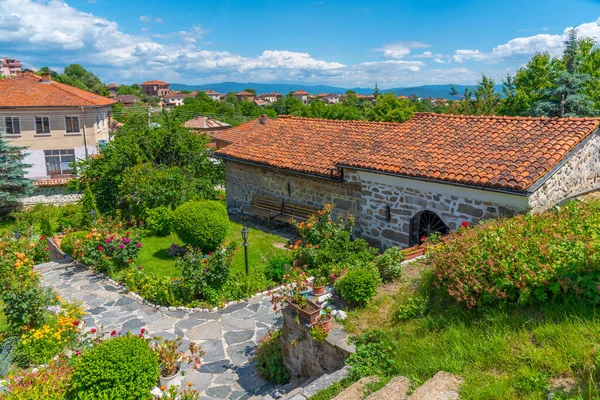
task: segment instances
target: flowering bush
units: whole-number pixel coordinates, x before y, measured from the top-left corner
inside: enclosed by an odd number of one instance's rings
[[[62,251],[72,257],[73,257],[76,246],[91,232],[87,231],[75,231],[64,236],[60,243],[60,247]]]
[[[136,292],[145,299],[155,304],[166,306],[174,306],[193,305],[193,303],[187,302],[183,294],[181,284],[181,279],[164,277],[157,277],[153,275],[147,274],[143,271],[142,267],[136,267],[132,267],[123,271],[122,281],[130,291]]]
[[[114,272],[122,269],[130,265],[137,256],[142,246],[142,244],[128,231],[124,233],[111,231],[100,231],[94,227],[91,232],[86,235],[84,239],[76,243],[76,247],[73,253],[75,259],[80,262],[102,272]]]
[[[352,232],[354,225],[354,218],[350,215],[345,219],[332,220],[332,214],[334,206],[327,204],[323,209],[306,221],[295,225],[302,239],[289,246],[296,251],[295,257],[300,265],[306,265],[310,268],[321,268],[321,275],[328,275],[332,266],[337,264],[348,265],[360,264],[372,261],[378,251],[370,246],[364,239],[352,239]]]
[[[378,270],[380,277],[383,282],[390,282],[400,277],[403,273],[403,269],[401,264],[405,257],[398,247],[391,247],[382,254],[375,258],[374,263]]]
[[[40,367],[35,370],[28,370],[14,371],[8,376],[9,386],[12,392],[11,397],[4,397],[0,393],[0,399],[10,398],[11,399],[33,399],[56,400],[61,400],[65,398],[66,393],[69,389],[74,368],[69,358],[64,355],[59,355],[56,360],[51,360],[47,366]]]
[[[600,202],[582,203],[569,202],[558,211],[547,212],[541,215],[520,215],[506,220],[489,220],[480,224],[475,228],[462,227],[459,234],[444,241],[440,248],[431,254],[431,263],[435,269],[435,283],[457,301],[469,307],[475,307],[505,302],[509,303],[526,304],[549,301],[549,299],[573,296],[584,298],[593,304],[600,304]]]

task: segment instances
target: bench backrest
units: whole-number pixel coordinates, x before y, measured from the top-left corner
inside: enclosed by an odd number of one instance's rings
[[[262,195],[254,194],[252,198],[252,206],[268,210],[281,211],[283,206],[283,200],[271,197]]]
[[[311,216],[319,212],[321,210],[318,208],[304,205],[295,203],[285,202],[283,206],[283,214],[305,219],[307,219]]]

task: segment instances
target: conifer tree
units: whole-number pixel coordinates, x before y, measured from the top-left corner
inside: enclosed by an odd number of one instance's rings
[[[24,147],[11,146],[0,131],[0,207],[5,207],[14,205],[19,198],[26,196],[32,193],[33,187],[30,180],[25,177],[26,170],[32,166],[23,162],[25,156]]]
[[[80,205],[82,206],[81,215],[81,226],[84,227],[91,225],[94,222],[90,213],[92,209],[95,214],[95,218],[99,218],[99,215],[94,196],[88,184],[86,184],[85,190],[82,198],[80,201]]]

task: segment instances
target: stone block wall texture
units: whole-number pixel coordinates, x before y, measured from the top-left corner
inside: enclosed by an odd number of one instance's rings
[[[81,194],[69,192],[65,186],[54,186],[52,187],[36,187],[32,195],[19,200],[19,203],[23,206],[28,207],[39,203],[58,206],[66,204],[76,203],[83,195]]]
[[[346,346],[339,346],[332,340],[328,337],[325,341],[321,343],[313,339],[310,335],[309,328],[305,326],[302,322],[298,323],[295,312],[294,314],[287,306],[283,309],[282,348],[284,363],[292,375],[296,377],[303,377],[318,376],[335,371],[344,367],[345,361],[351,353]],[[331,334],[328,336],[335,336]]]
[[[361,200],[360,184],[335,181],[268,168],[230,161],[225,161],[226,175],[227,206],[229,210],[235,212],[250,206],[254,194],[268,195],[274,197],[315,207],[320,207],[324,204],[336,204],[337,213],[342,214],[350,213],[356,216],[360,213],[359,204]]]
[[[595,133],[579,150],[575,152],[571,158],[560,168],[530,196],[529,201],[531,212],[538,213],[544,211],[566,199],[600,188],[600,133]]]
[[[495,218],[501,216],[510,216],[526,210],[512,205],[504,204],[500,201],[483,201],[461,195],[461,189],[457,187],[452,194],[427,191],[417,188],[417,180],[414,187],[391,185],[368,180],[366,176],[355,171],[345,170],[344,175],[349,181],[360,182],[361,186],[361,212],[358,220],[361,230],[361,236],[374,246],[384,249],[394,246],[400,246],[405,247],[409,245],[411,219],[418,213],[425,210],[432,211],[441,218],[451,231],[455,230],[465,221],[472,225],[484,219]]]

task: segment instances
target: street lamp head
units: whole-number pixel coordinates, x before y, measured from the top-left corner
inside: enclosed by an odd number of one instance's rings
[[[16,231],[15,234],[15,236],[17,240],[20,239],[21,235],[19,231]]]
[[[244,243],[246,243],[248,238],[249,230],[246,226],[244,226],[241,231],[242,236]]]

